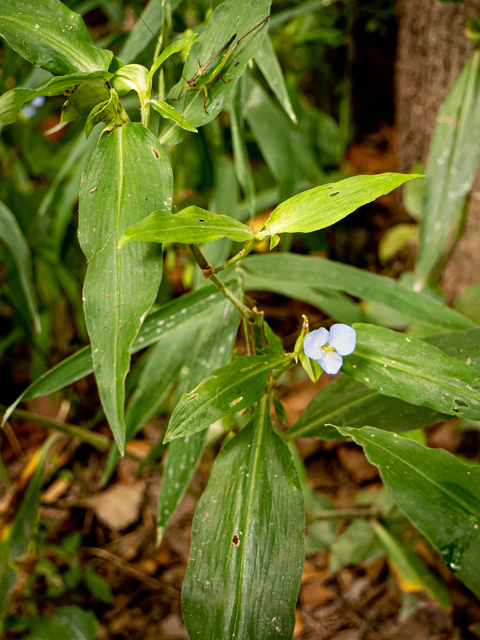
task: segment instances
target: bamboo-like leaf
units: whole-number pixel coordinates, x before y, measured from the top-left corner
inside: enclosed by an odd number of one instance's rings
[[[189,131],[196,133],[198,131],[184,116],[174,109],[175,108],[164,101],[153,99],[149,101],[149,102],[155,110],[159,113],[165,118],[173,120],[184,130]]]
[[[187,37],[182,38],[173,42],[165,48],[153,64],[149,72],[149,77],[151,78],[164,62],[172,55],[182,50],[187,47],[190,47],[197,38],[197,34]]]
[[[2,0],[0,7],[0,34],[17,53],[30,62],[49,71],[56,76],[78,72],[94,72],[108,69],[113,53],[109,51],[95,48],[81,16],[75,13],[59,0],[38,0],[27,4],[21,0]]]
[[[180,384],[178,396],[188,389],[197,384],[214,369],[225,365],[228,361],[235,342],[240,318],[237,310],[227,299],[210,312],[208,324],[204,328],[190,356],[185,363],[185,374]],[[176,439],[170,443],[165,463],[158,505],[157,526],[157,544],[161,541],[163,533],[170,518],[186,491],[204,450],[208,429],[192,435]]]
[[[375,274],[347,265],[325,259],[283,253],[260,256],[249,256],[242,263],[245,273],[245,288],[251,290],[249,279],[252,274],[255,278],[255,288],[259,289],[260,280],[265,281],[265,286],[280,281],[316,288],[331,289],[344,292],[359,298],[378,302],[431,326],[447,331],[475,328],[475,323],[468,318],[428,296],[414,292],[393,279]]]
[[[223,295],[217,288],[207,287],[201,290],[189,293],[165,305],[159,310],[147,316],[131,349],[132,354],[156,342],[169,334],[179,326],[200,314],[223,299]],[[67,386],[93,372],[93,367],[91,347],[87,346],[70,356],[48,371],[25,390],[6,411],[2,421],[2,425],[6,422],[19,402],[55,392]]]
[[[112,77],[112,74],[106,71],[97,71],[90,73],[75,73],[60,77],[53,78],[48,82],[37,89],[17,88],[11,90],[3,94],[0,98],[0,122],[7,124],[14,122],[21,107],[38,96],[54,96],[62,94],[68,90],[74,90],[84,82],[103,80],[107,80]]]
[[[243,111],[246,120],[251,130],[269,169],[280,189],[280,199],[289,198],[295,191],[295,159],[291,148],[287,131],[283,124],[280,111],[260,84],[247,76],[247,91]],[[304,147],[303,152],[307,153]]]
[[[457,231],[473,182],[478,163],[480,148],[480,51],[475,51],[460,74],[439,111],[430,150],[426,174],[425,197],[420,233],[420,242],[416,272],[416,288],[421,289],[425,284],[447,244],[452,241],[451,235]]]
[[[228,216],[213,213],[196,206],[190,206],[174,214],[164,211],[156,211],[140,222],[127,228],[120,240],[119,246],[123,246],[131,240],[152,242],[169,243],[175,242],[200,244],[216,240],[225,237],[237,242],[242,242],[252,239],[254,235],[249,227]]]
[[[230,125],[234,162],[235,173],[238,181],[244,192],[250,216],[253,216],[255,212],[255,187],[252,172],[249,163],[245,140],[245,136],[243,114],[242,94],[241,89],[243,83],[243,79],[236,87],[230,105],[229,113],[230,115]]]
[[[152,209],[170,210],[172,199],[172,173],[168,158],[155,137],[139,123],[130,123],[114,130],[98,147],[87,166],[80,192],[79,219],[79,241],[89,263],[84,288],[84,304],[87,327],[90,336],[94,369],[104,410],[120,450],[125,446],[124,402],[124,381],[130,365],[130,351],[145,316],[156,297],[162,274],[162,254],[154,245],[133,244],[120,251],[117,246],[121,236],[127,227],[148,215]]]
[[[11,211],[4,203],[0,201],[0,238],[5,244],[10,251],[16,267],[18,276],[31,318],[37,332],[40,332],[40,321],[32,277],[32,264],[30,250],[28,244],[14,215]]]
[[[206,28],[191,48],[180,80],[169,93],[169,98],[176,99],[187,80],[191,80],[198,71],[198,62],[204,65],[223,47],[235,33],[238,40],[270,14],[271,0],[232,0],[217,6],[210,19]],[[182,99],[175,103],[180,113],[184,114],[195,127],[203,125],[215,118],[227,103],[236,82],[244,72],[248,61],[258,52],[268,27],[263,25],[241,42],[220,72],[224,82],[218,76],[206,86],[209,96],[206,107],[207,113],[203,109],[205,95],[200,86],[195,89],[185,88]],[[161,131],[160,138],[162,144],[174,143],[177,126],[167,122]]]
[[[339,429],[342,434],[352,437],[355,442],[363,447],[370,462],[378,466],[384,483],[397,504],[418,529],[440,552],[447,565],[476,595],[480,597],[480,573],[477,568],[480,549],[480,465],[464,464],[445,450],[428,448],[414,441],[368,427],[361,429],[351,429],[347,427]]]
[[[297,119],[290,100],[283,73],[270,37],[267,35],[260,50],[254,58],[259,67],[265,79],[285,111],[293,122],[297,124]]]
[[[321,186],[304,192],[290,198],[278,206],[272,213],[263,230],[258,234],[259,238],[285,232],[300,232],[305,233],[315,231],[332,225],[345,217],[363,205],[373,201],[380,196],[388,193],[405,183],[420,176],[413,174],[406,175],[391,173],[385,173],[380,175],[368,176],[355,176],[336,183]]]
[[[480,419],[480,375],[470,366],[447,355],[432,345],[385,328],[364,324],[354,325],[357,336],[355,351],[343,361],[343,372],[368,386],[386,395],[405,400],[413,404],[427,407],[439,412],[474,419]]]
[[[191,638],[200,637],[204,640],[227,638],[242,640],[288,639],[292,637],[295,620],[294,611],[299,589],[304,559],[304,507],[298,478],[288,448],[272,430],[266,402],[262,401],[257,410],[254,421],[231,440],[221,451],[215,463],[208,485],[197,506],[193,524],[190,558],[182,590],[182,605],[186,627]]]
[[[264,393],[269,372],[273,369],[283,368],[288,361],[283,355],[274,354],[262,356],[248,356],[235,359],[226,366],[214,371],[191,391],[184,394],[173,412],[165,437],[165,443],[175,438],[195,433],[206,428],[221,418],[251,406],[261,398]]]

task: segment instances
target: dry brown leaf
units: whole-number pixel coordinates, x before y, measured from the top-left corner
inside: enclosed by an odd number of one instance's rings
[[[136,484],[130,485],[118,483],[105,491],[96,494],[82,501],[84,505],[92,509],[99,520],[112,529],[120,531],[128,527],[138,520],[145,489],[145,482],[137,482]]]

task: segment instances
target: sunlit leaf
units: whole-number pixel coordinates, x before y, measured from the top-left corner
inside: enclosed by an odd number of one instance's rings
[[[164,211],[156,211],[140,222],[126,229],[118,245],[123,246],[131,240],[153,242],[170,243],[175,242],[201,244],[225,237],[238,242],[246,241],[252,239],[254,235],[249,227],[228,216],[213,213],[196,206],[191,206],[174,214]]]
[[[82,18],[59,0],[37,0],[27,5],[21,0],[2,0],[0,7],[0,34],[15,51],[30,62],[49,71],[56,76],[78,72],[91,72],[107,70],[114,54],[110,51],[97,49],[94,45]]]
[[[264,228],[258,236],[259,238],[285,232],[298,232],[307,233],[327,227],[339,221],[363,205],[373,201],[380,196],[388,193],[406,182],[422,176],[385,173],[380,175],[366,176],[355,176],[333,184],[323,185],[296,195],[280,204],[272,213]]]

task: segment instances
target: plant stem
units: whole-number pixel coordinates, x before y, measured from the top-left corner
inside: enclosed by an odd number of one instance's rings
[[[30,421],[46,427],[54,429],[72,437],[76,437],[101,452],[108,451],[113,443],[111,439],[103,435],[78,426],[65,423],[50,419],[44,416],[20,409],[15,409],[11,415],[22,420]],[[157,469],[157,465],[147,457],[143,458],[133,453],[126,451],[125,456],[136,461],[144,464],[152,468]],[[0,412],[5,412],[7,407],[0,405]]]
[[[225,295],[240,312],[245,319],[250,322],[254,322],[256,314],[243,303],[215,274],[214,269],[210,263],[205,258],[197,244],[190,244],[188,245],[202,272],[205,279],[210,279],[213,284]]]
[[[234,264],[239,261],[251,252],[255,247],[258,243],[255,237],[251,240],[245,244],[241,251],[234,256],[223,265],[219,267],[214,268],[214,273],[218,273],[230,267]]]
[[[311,512],[310,517],[310,521],[312,522],[320,520],[352,520],[360,518],[366,519],[367,518],[377,517],[380,515],[377,508],[360,508],[356,509],[329,509]]]
[[[256,352],[263,349],[265,347],[264,340],[264,330],[263,326],[264,320],[264,312],[258,312],[254,307],[253,313],[255,314],[253,320],[252,327],[253,343],[254,351]]]
[[[47,418],[44,416],[20,409],[15,409],[12,414],[13,417],[34,422],[38,424],[49,428],[53,428],[72,437],[77,437],[89,444],[96,449],[100,451],[106,451],[110,448],[112,441],[106,436],[88,430],[82,427],[61,422]],[[7,407],[0,405],[0,411],[5,412]]]

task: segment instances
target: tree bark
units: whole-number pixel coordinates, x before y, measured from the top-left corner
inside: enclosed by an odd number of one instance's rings
[[[437,111],[474,48],[474,44],[465,37],[464,33],[468,18],[480,19],[480,4],[471,2],[454,4],[447,4],[434,0],[401,0],[396,73],[396,109],[397,153],[400,172],[407,171],[416,159],[426,162]],[[447,298],[450,302],[467,286],[480,280],[480,171],[477,171],[469,204],[465,231],[442,275],[442,283]]]

